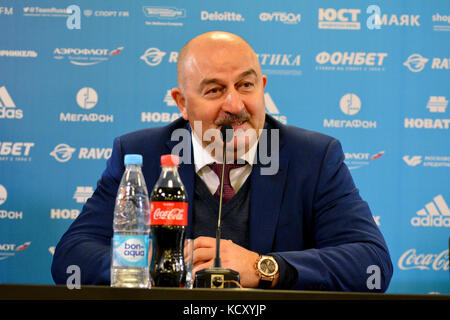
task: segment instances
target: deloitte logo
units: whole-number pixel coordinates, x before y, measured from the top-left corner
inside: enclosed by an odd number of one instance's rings
[[[412,218],[411,221],[412,226],[417,227],[450,227],[450,210],[447,204],[442,195],[437,195],[439,196],[434,197],[432,202],[427,203],[424,208],[416,212],[417,216]]]
[[[411,54],[403,64],[405,66],[411,71],[414,72],[418,72],[422,71],[425,67],[426,63],[430,60],[428,59],[423,57],[419,54]]]
[[[358,96],[352,93],[348,93],[350,94],[346,94],[341,98],[340,103],[340,108],[343,113],[351,116],[356,114],[360,111],[361,107],[361,101]]]
[[[98,97],[97,93],[93,88],[85,87],[81,89],[80,89],[77,94],[76,96],[76,100],[79,106],[84,109],[92,109],[96,105],[98,101]]]

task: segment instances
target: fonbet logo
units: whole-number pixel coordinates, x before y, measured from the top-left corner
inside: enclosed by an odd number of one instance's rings
[[[436,119],[428,118],[404,118],[404,128],[431,129],[449,129],[450,119],[444,118],[434,118]],[[430,113],[445,113],[447,108],[448,102],[445,97],[441,96],[430,96],[430,97],[426,106]]]
[[[449,250],[447,249],[438,254],[429,254],[417,253],[417,250],[415,248],[407,250],[399,259],[398,262],[398,267],[402,270],[411,270],[416,269],[420,270],[449,271]]]
[[[417,227],[450,227],[450,211],[447,204],[442,195],[437,195],[439,196],[434,197],[432,201],[426,204],[424,208],[416,212],[417,216],[412,218],[411,221],[412,226]]]
[[[323,126],[326,128],[364,128],[362,129],[377,128],[377,121],[355,119],[351,120],[343,119],[342,120],[336,119],[324,119]],[[339,104],[340,110],[345,114],[349,116],[353,116],[358,113],[359,113],[362,107],[361,99],[357,95],[353,93],[348,93],[340,98]]]
[[[16,253],[23,251],[29,247],[31,243],[32,242],[26,242],[20,245],[19,245],[11,243],[0,243],[0,261],[16,255]]]
[[[31,160],[30,152],[31,148],[35,146],[35,142],[0,142],[0,161],[19,161],[26,162]]]
[[[53,52],[54,59],[58,60],[62,60],[66,59],[72,64],[79,66],[90,66],[95,65],[108,60],[113,56],[117,55],[123,51],[124,47],[118,47],[114,49],[98,48],[94,49],[82,48],[55,48]]]
[[[345,162],[350,170],[354,170],[368,165],[374,160],[381,158],[385,153],[384,149],[383,151],[378,152],[374,154],[368,153],[361,153],[363,152],[355,153],[345,153]]]
[[[97,160],[108,160],[110,157],[112,152],[112,148],[94,148],[80,147],[78,155],[78,159]],[[67,162],[71,159],[73,154],[75,153],[76,149],[66,144],[62,143],[56,146],[49,154],[54,157],[56,161],[63,163]]]
[[[300,23],[301,19],[301,14],[299,13],[275,12],[270,13],[266,12],[262,12],[259,16],[260,21],[265,22],[280,22],[285,24],[289,24],[291,25]]]
[[[316,70],[329,71],[384,71],[384,66],[383,68],[384,61],[388,54],[383,52],[341,52],[339,51],[331,53],[323,51],[316,55],[316,62],[320,65],[316,65]]]
[[[358,30],[361,28],[360,23],[358,20],[358,16],[362,11],[359,9],[349,9],[345,8],[339,9],[329,8],[325,9],[323,8],[319,8],[318,15],[318,28],[321,29],[354,30]]]
[[[1,86],[3,87],[0,87],[0,119],[22,119],[23,117],[23,113],[22,109],[16,108],[16,106],[13,100],[7,90],[5,86]]]

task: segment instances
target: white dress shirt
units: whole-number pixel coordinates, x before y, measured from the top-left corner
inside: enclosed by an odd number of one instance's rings
[[[195,170],[196,174],[203,180],[210,191],[213,195],[221,184],[219,178],[216,174],[208,165],[214,163],[222,163],[222,159],[218,160],[211,156],[202,146],[196,135],[192,132],[191,134],[193,147]],[[257,143],[255,143],[248,152],[240,157],[239,158],[244,160],[247,162],[244,166],[230,170],[230,181],[231,185],[237,194],[238,191],[245,182],[251,173],[257,148]]]

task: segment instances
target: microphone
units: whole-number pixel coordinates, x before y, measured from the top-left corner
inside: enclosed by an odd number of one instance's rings
[[[194,287],[199,288],[236,288],[241,286],[239,284],[240,280],[239,273],[233,270],[224,268],[221,267],[220,250],[221,228],[221,215],[222,211],[223,189],[225,169],[226,159],[226,144],[233,139],[233,130],[231,125],[225,123],[220,130],[223,143],[223,159],[222,172],[220,184],[219,212],[218,217],[218,222],[216,232],[216,254],[214,260],[214,267],[201,270],[196,273]]]

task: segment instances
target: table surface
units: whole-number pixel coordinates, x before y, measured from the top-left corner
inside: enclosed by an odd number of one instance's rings
[[[169,288],[136,289],[118,288],[113,288],[106,286],[83,286],[79,289],[69,289],[65,286],[53,285],[0,284],[0,300],[247,300],[304,300],[381,300],[388,301],[411,300],[450,300],[450,295],[435,294],[431,295],[421,294],[394,294],[327,292],[309,291],[275,290],[247,289],[203,289],[197,288],[191,289]]]

